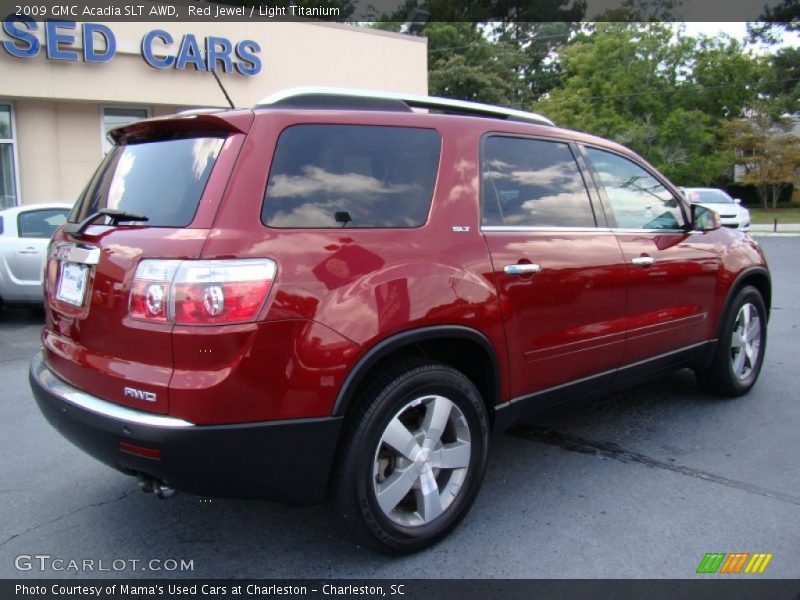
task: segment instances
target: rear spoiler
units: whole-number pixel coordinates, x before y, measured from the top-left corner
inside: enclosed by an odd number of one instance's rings
[[[249,110],[224,111],[180,114],[154,118],[136,122],[113,129],[107,134],[115,144],[122,145],[165,134],[197,131],[215,133],[248,133],[254,118],[254,112]]]

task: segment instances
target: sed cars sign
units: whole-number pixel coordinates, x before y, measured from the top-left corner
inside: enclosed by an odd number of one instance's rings
[[[83,23],[79,26],[75,21],[46,21],[42,24],[27,17],[14,17],[3,21],[3,30],[11,39],[2,41],[2,48],[12,56],[20,58],[31,58],[38,55],[42,48],[42,43],[35,32],[43,25],[45,54],[49,60],[83,61],[99,63],[111,61],[116,54],[117,44],[115,35],[108,25],[96,23]],[[234,43],[224,37],[210,36],[198,39],[193,33],[185,34],[177,41],[167,30],[155,29],[144,34],[140,47],[141,56],[149,66],[160,69],[170,68],[183,69],[191,66],[198,71],[222,70],[227,73],[234,71],[247,76],[257,75],[261,70],[260,47],[256,41],[244,40]]]

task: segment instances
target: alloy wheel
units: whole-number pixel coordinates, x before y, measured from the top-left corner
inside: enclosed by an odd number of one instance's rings
[[[735,376],[741,380],[747,379],[756,365],[761,351],[761,320],[757,309],[752,303],[744,303],[738,312],[731,338],[730,358],[732,370]]]
[[[408,527],[426,525],[445,513],[461,491],[469,469],[472,448],[469,428],[465,416],[459,407],[446,397],[438,395],[426,395],[410,401],[398,411],[385,427],[375,452],[373,464],[373,489],[377,503],[384,515],[396,524]]]

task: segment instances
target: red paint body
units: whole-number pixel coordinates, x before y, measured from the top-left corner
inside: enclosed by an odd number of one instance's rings
[[[748,235],[725,228],[701,233],[617,232],[602,227],[589,231],[482,231],[480,223],[479,145],[485,133],[500,132],[585,143],[609,149],[646,166],[638,156],[611,142],[555,128],[483,118],[405,113],[271,110],[152,121],[136,130],[203,127],[230,131],[191,225],[180,229],[90,226],[82,242],[102,248],[102,257],[89,279],[88,306],[80,310],[53,299],[58,268],[51,261],[46,280],[47,320],[43,336],[47,365],[68,383],[103,399],[142,410],[168,414],[198,424],[243,423],[330,415],[343,384],[358,361],[380,342],[407,330],[437,325],[462,325],[484,334],[495,352],[500,379],[498,403],[642,360],[713,337],[732,283],[745,268],[766,263],[759,247]],[[423,227],[406,229],[273,229],[261,224],[260,214],[275,142],[283,129],[297,123],[371,124],[433,128],[442,136],[440,167],[429,217]],[[277,275],[257,322],[226,326],[183,326],[135,321],[128,316],[129,292],[138,261],[147,258],[270,258],[278,264]],[[504,274],[502,266],[531,260],[543,268],[537,275],[516,278]],[[126,385],[157,393],[156,403],[122,395]],[[651,268],[631,268],[630,259],[644,254],[658,259]],[[71,240],[59,230],[55,240]]]

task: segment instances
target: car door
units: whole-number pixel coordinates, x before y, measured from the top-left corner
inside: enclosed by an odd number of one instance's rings
[[[585,152],[598,185],[607,215],[623,252],[627,273],[627,335],[623,365],[629,365],[685,349],[713,337],[711,318],[720,263],[719,255],[688,228],[688,209],[647,166],[622,155],[605,149],[585,147]]]
[[[574,148],[562,141],[493,134],[484,138],[481,151],[482,231],[490,252],[506,336],[510,368],[509,380],[512,397],[532,396],[528,408],[561,401],[559,397],[544,397],[552,391],[567,390],[565,384],[598,375],[589,385],[594,388],[610,381],[621,359],[624,347],[625,313],[625,270],[618,242],[599,214],[602,227],[598,227],[589,190],[578,166]]]
[[[50,238],[57,227],[66,221],[69,211],[65,209],[40,209],[20,212],[17,217],[17,238],[14,242],[9,266],[11,275],[19,296],[19,300],[38,301],[42,299],[42,278],[47,248]]]

